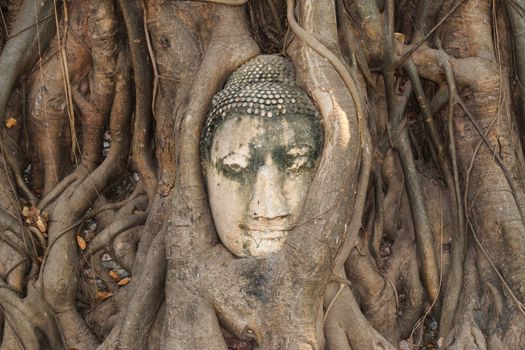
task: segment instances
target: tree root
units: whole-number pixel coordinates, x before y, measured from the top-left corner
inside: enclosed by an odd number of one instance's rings
[[[352,293],[346,285],[342,291],[340,297],[334,302],[335,306],[332,311],[328,316],[324,327],[326,334],[327,348],[335,350],[356,349],[393,350],[396,348],[389,342],[371,326],[368,321],[363,315]]]
[[[28,130],[5,128],[2,146],[6,179],[0,217],[0,303],[7,316],[0,316],[0,339],[5,347],[103,349],[222,349],[238,346],[266,349],[315,349],[327,347],[332,350],[413,348],[435,341],[435,319],[442,317],[439,345],[452,349],[481,349],[523,348],[523,230],[523,159],[513,128],[514,105],[508,100],[512,60],[487,40],[508,18],[490,18],[490,1],[463,0],[455,3],[440,1],[349,0],[253,1],[245,8],[246,0],[158,1],[94,1],[91,5],[74,0],[63,6],[63,31],[33,72],[28,104]],[[283,250],[265,259],[236,259],[221,245],[215,232],[200,171],[199,138],[210,100],[233,70],[260,52],[253,37],[267,50],[287,52],[295,66],[298,84],[310,95],[322,113],[325,146],[301,216]],[[7,49],[31,32],[31,43],[22,43],[35,58],[15,50],[14,57],[27,62],[37,59],[38,33],[53,16],[41,18],[37,25],[22,9],[32,1],[11,0],[6,25],[11,37],[0,57],[0,74],[5,64]],[[26,205],[49,213],[47,232],[25,227],[18,211]],[[25,69],[15,68],[0,86],[0,107]],[[115,262],[132,274],[131,283],[120,287],[107,271]],[[130,158],[146,194],[137,186],[131,196],[133,181],[118,176],[128,170]],[[17,5],[23,4],[20,18],[30,25],[13,34],[11,26]],[[92,271],[114,296],[105,300],[91,280]],[[80,142],[81,164],[67,154],[78,135]],[[133,97],[126,46],[119,39],[128,40],[135,84]],[[511,0],[506,11],[515,16],[521,0]],[[519,35],[519,27],[511,22],[503,36]],[[439,119],[437,113],[448,101],[448,120]],[[102,141],[112,142],[106,159],[102,155]],[[465,215],[473,238],[466,242]],[[75,130],[73,112],[77,114],[82,130]],[[102,263],[101,256],[107,252],[114,261]],[[89,237],[86,250],[82,243],[74,237]],[[23,111],[13,113],[22,125]],[[500,116],[502,105],[510,116]],[[374,187],[368,183],[373,168]],[[439,290],[444,276],[445,295]],[[283,22],[286,1],[288,23]],[[293,40],[284,35],[287,25]],[[122,187],[113,191],[114,179]],[[20,159],[25,150],[31,159]],[[430,322],[421,322],[431,313]]]
[[[103,301],[94,306],[86,315],[86,321],[95,334],[96,334],[98,339],[107,339],[110,333],[119,323],[119,313],[123,306],[127,304],[129,296],[129,288],[120,289],[119,292],[110,298]]]
[[[25,0],[17,14],[16,19],[11,29],[10,38],[4,46],[0,55],[0,74],[2,77],[2,86],[0,89],[0,112],[2,115],[2,120],[6,119],[5,112],[9,98],[16,82],[19,77],[28,67],[32,67],[42,52],[42,48],[46,47],[51,40],[55,30],[55,27],[52,19],[53,15],[53,1],[49,0],[43,1],[36,6],[32,1]],[[35,17],[37,21],[35,24]]]
[[[28,296],[24,299],[20,298],[16,292],[6,285],[4,281],[0,280],[0,304],[10,326],[23,349],[31,350],[48,349],[59,349],[63,348],[59,331],[52,313],[43,301],[36,290],[30,289]]]
[[[454,328],[451,333],[452,340],[447,344],[446,348],[450,350],[487,350],[487,346],[485,338],[483,334],[479,328],[472,321],[471,323],[459,325]]]
[[[422,266],[421,270],[423,282],[429,299],[432,301],[437,300],[439,292],[439,276],[433,243],[433,239],[434,235],[432,231],[424,204],[421,187],[417,172],[413,153],[410,144],[406,122],[402,119],[404,114],[404,109],[400,109],[395,107],[399,102],[396,97],[394,89],[393,64],[395,57],[393,45],[394,37],[393,29],[389,28],[390,32],[385,32],[386,39],[389,46],[385,46],[385,59],[388,63],[383,70],[383,76],[387,97],[388,109],[391,114],[391,119],[388,124],[391,141],[400,158],[406,180],[405,184],[409,198],[416,235],[416,244],[418,255],[422,261]],[[407,92],[412,90],[407,88]],[[392,22],[389,26],[393,26]]]
[[[125,231],[116,237],[113,241],[113,251],[112,256],[119,264],[121,266],[128,271],[132,271],[134,262],[135,262],[136,258],[137,251],[136,247],[140,240],[140,236],[144,230],[144,226],[140,226],[135,228]]]
[[[84,214],[96,197],[98,192],[103,190],[109,181],[125,164],[129,147],[129,142],[127,126],[131,116],[130,105],[130,80],[127,63],[122,52],[118,58],[114,101],[110,119],[110,128],[113,142],[108,155],[101,165],[91,173],[81,176],[77,188],[70,188],[59,198],[52,214],[55,220],[49,227],[49,234],[50,246],[47,252],[47,258],[41,268],[40,283],[46,300],[57,315],[60,325],[65,334],[70,346],[86,349],[94,348],[99,344],[77,311],[74,306],[78,285],[79,265],[77,245],[74,237],[62,235],[69,231],[72,223]]]
[[[105,248],[111,244],[111,243],[119,234],[136,226],[143,225],[148,217],[148,211],[126,217],[113,223],[97,234],[90,242],[88,247],[85,251],[86,258],[100,250]]]
[[[144,184],[146,192],[151,204],[157,187],[157,176],[151,148],[152,112],[151,107],[153,79],[151,66],[148,60],[148,56],[144,26],[144,21],[143,10],[138,0],[119,0],[119,5],[123,13],[126,26],[131,55],[134,74],[135,90],[135,118],[133,127],[132,158],[136,168]]]
[[[345,265],[347,271],[347,275],[352,284],[352,292],[359,302],[362,312],[372,326],[384,336],[389,341],[393,344],[399,343],[399,327],[397,322],[398,304],[396,290],[392,288],[387,276],[380,273],[375,267],[369,255],[364,252],[359,252],[358,247],[352,251]]]
[[[166,270],[165,234],[158,234],[149,249],[147,262],[142,274],[134,275],[130,287],[134,288],[140,291],[134,294],[122,315],[120,326],[119,340],[117,345],[117,349],[127,350],[136,349],[146,349],[148,340],[149,331],[155,321],[157,313],[162,301],[162,296],[164,289]]]

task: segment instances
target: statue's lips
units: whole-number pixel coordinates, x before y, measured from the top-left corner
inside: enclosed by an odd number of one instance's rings
[[[290,231],[294,228],[293,227],[285,224],[286,225],[275,225],[256,223],[245,225],[247,224],[240,224],[239,227],[244,230],[251,231],[267,232],[278,231]]]
[[[291,228],[285,227],[260,227],[262,226],[253,227],[249,226],[251,227],[247,227],[247,236],[254,239],[259,240],[271,240],[282,239],[286,237]]]
[[[256,241],[271,240],[281,240],[287,237],[287,231],[270,231],[272,232],[264,231],[248,231],[246,235],[248,237]]]

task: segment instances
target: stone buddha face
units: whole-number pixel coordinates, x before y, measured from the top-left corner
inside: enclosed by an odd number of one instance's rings
[[[248,91],[228,109],[224,104],[214,110],[222,116],[214,122],[208,122],[206,127],[207,135],[201,145],[204,149],[202,162],[208,194],[210,207],[217,232],[222,242],[227,249],[238,257],[263,257],[282,248],[289,233],[295,225],[315,169],[322,145],[322,133],[320,123],[313,113],[300,113],[305,109],[291,107],[292,99],[296,102],[306,102],[307,96],[302,94],[299,98],[291,97],[304,92],[298,90],[287,95],[286,90],[292,87],[281,86],[273,90],[266,83],[265,87],[254,88],[258,93]],[[276,106],[264,108],[267,104],[264,96],[276,101]],[[249,95],[259,96],[250,99],[262,100],[262,104],[248,102]],[[243,89],[235,91],[237,95],[242,94]]]

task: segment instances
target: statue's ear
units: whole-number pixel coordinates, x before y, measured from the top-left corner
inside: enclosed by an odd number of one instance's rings
[[[209,160],[209,155],[207,154],[201,156],[201,160],[200,164],[201,168],[201,173],[202,181],[204,188],[205,191],[207,191],[207,187],[206,184],[207,184],[206,180],[207,172],[209,164],[207,163],[209,163],[208,158]]]
[[[200,166],[201,170],[200,174],[202,177],[202,181],[205,185],[206,181],[205,180],[206,177],[209,158],[209,151],[205,148],[208,147],[204,144],[203,143],[202,136],[201,134],[201,139],[199,143],[199,147],[200,147],[199,151],[200,161]]]
[[[201,165],[201,172],[204,182],[204,180],[206,176],[207,166],[207,162],[205,158],[201,158],[200,167]]]

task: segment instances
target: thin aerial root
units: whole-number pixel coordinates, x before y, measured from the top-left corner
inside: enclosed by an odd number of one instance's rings
[[[450,156],[452,160],[452,165],[454,180],[454,195],[456,207],[456,217],[457,223],[456,228],[457,236],[452,247],[452,259],[448,274],[446,289],[444,296],[440,322],[440,333],[443,337],[452,329],[453,321],[459,300],[463,278],[463,267],[466,256],[467,239],[465,229],[464,211],[460,185],[453,121],[457,93],[454,75],[451,67],[447,60],[444,64],[445,73],[450,93],[448,116],[448,129],[450,146]]]
[[[346,286],[346,284],[341,284],[340,283],[339,288],[335,295],[331,301],[325,312],[323,322],[326,322],[328,315],[335,302],[341,293],[342,291]]]
[[[60,31],[58,9],[57,2],[53,0],[55,18],[56,34],[56,38],[58,43],[59,49],[60,67],[61,65],[63,85],[65,94],[66,110],[69,122],[70,129],[71,149],[71,154],[72,158],[76,155],[76,151],[78,147],[78,143],[75,125],[75,119],[73,103],[71,91],[71,84],[70,73],[65,44],[65,40],[69,26],[67,25],[64,26],[63,41],[62,39]],[[67,5],[65,2],[63,6],[65,20],[67,23]]]
[[[436,150],[438,158],[438,164],[448,187],[452,191],[454,185],[452,175],[450,172],[450,168],[448,158],[447,159],[443,144],[434,121],[432,110],[424,92],[418,72],[416,67],[412,60],[409,59],[405,62],[404,67],[409,77],[413,87],[415,95],[419,105],[433,145]]]

